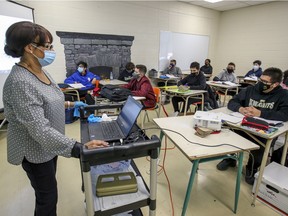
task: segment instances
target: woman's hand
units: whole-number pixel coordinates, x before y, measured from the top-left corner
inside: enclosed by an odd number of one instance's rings
[[[101,140],[93,140],[91,141],[90,141],[84,144],[84,146],[88,149],[94,149],[98,148],[105,147],[109,146],[109,143]]]

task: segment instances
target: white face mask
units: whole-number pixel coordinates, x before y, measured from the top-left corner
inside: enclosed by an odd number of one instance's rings
[[[256,71],[260,68],[259,67],[258,65],[254,65],[253,67],[254,71]]]
[[[78,69],[77,69],[79,73],[82,73],[84,69],[83,67],[78,67]]]

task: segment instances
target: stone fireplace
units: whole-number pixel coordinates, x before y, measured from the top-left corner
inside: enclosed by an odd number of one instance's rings
[[[76,64],[80,61],[87,62],[89,68],[99,66],[107,66],[113,68],[113,73],[114,77],[118,77],[119,73],[119,70],[125,66],[127,62],[131,61],[131,47],[135,36],[110,35],[102,34],[79,33],[75,32],[68,32],[56,31],[56,35],[60,37],[60,42],[64,45],[64,49],[66,64],[66,77],[70,76],[74,72],[76,68]]]

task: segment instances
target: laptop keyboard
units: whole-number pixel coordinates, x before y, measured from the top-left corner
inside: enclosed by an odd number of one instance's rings
[[[121,133],[120,135],[116,122],[102,122],[101,125],[101,127],[104,138],[105,139],[117,137],[121,137]]]

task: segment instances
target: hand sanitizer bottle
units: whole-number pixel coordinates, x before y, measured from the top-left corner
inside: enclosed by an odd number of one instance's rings
[[[113,72],[111,70],[110,75],[110,80],[113,80]]]

